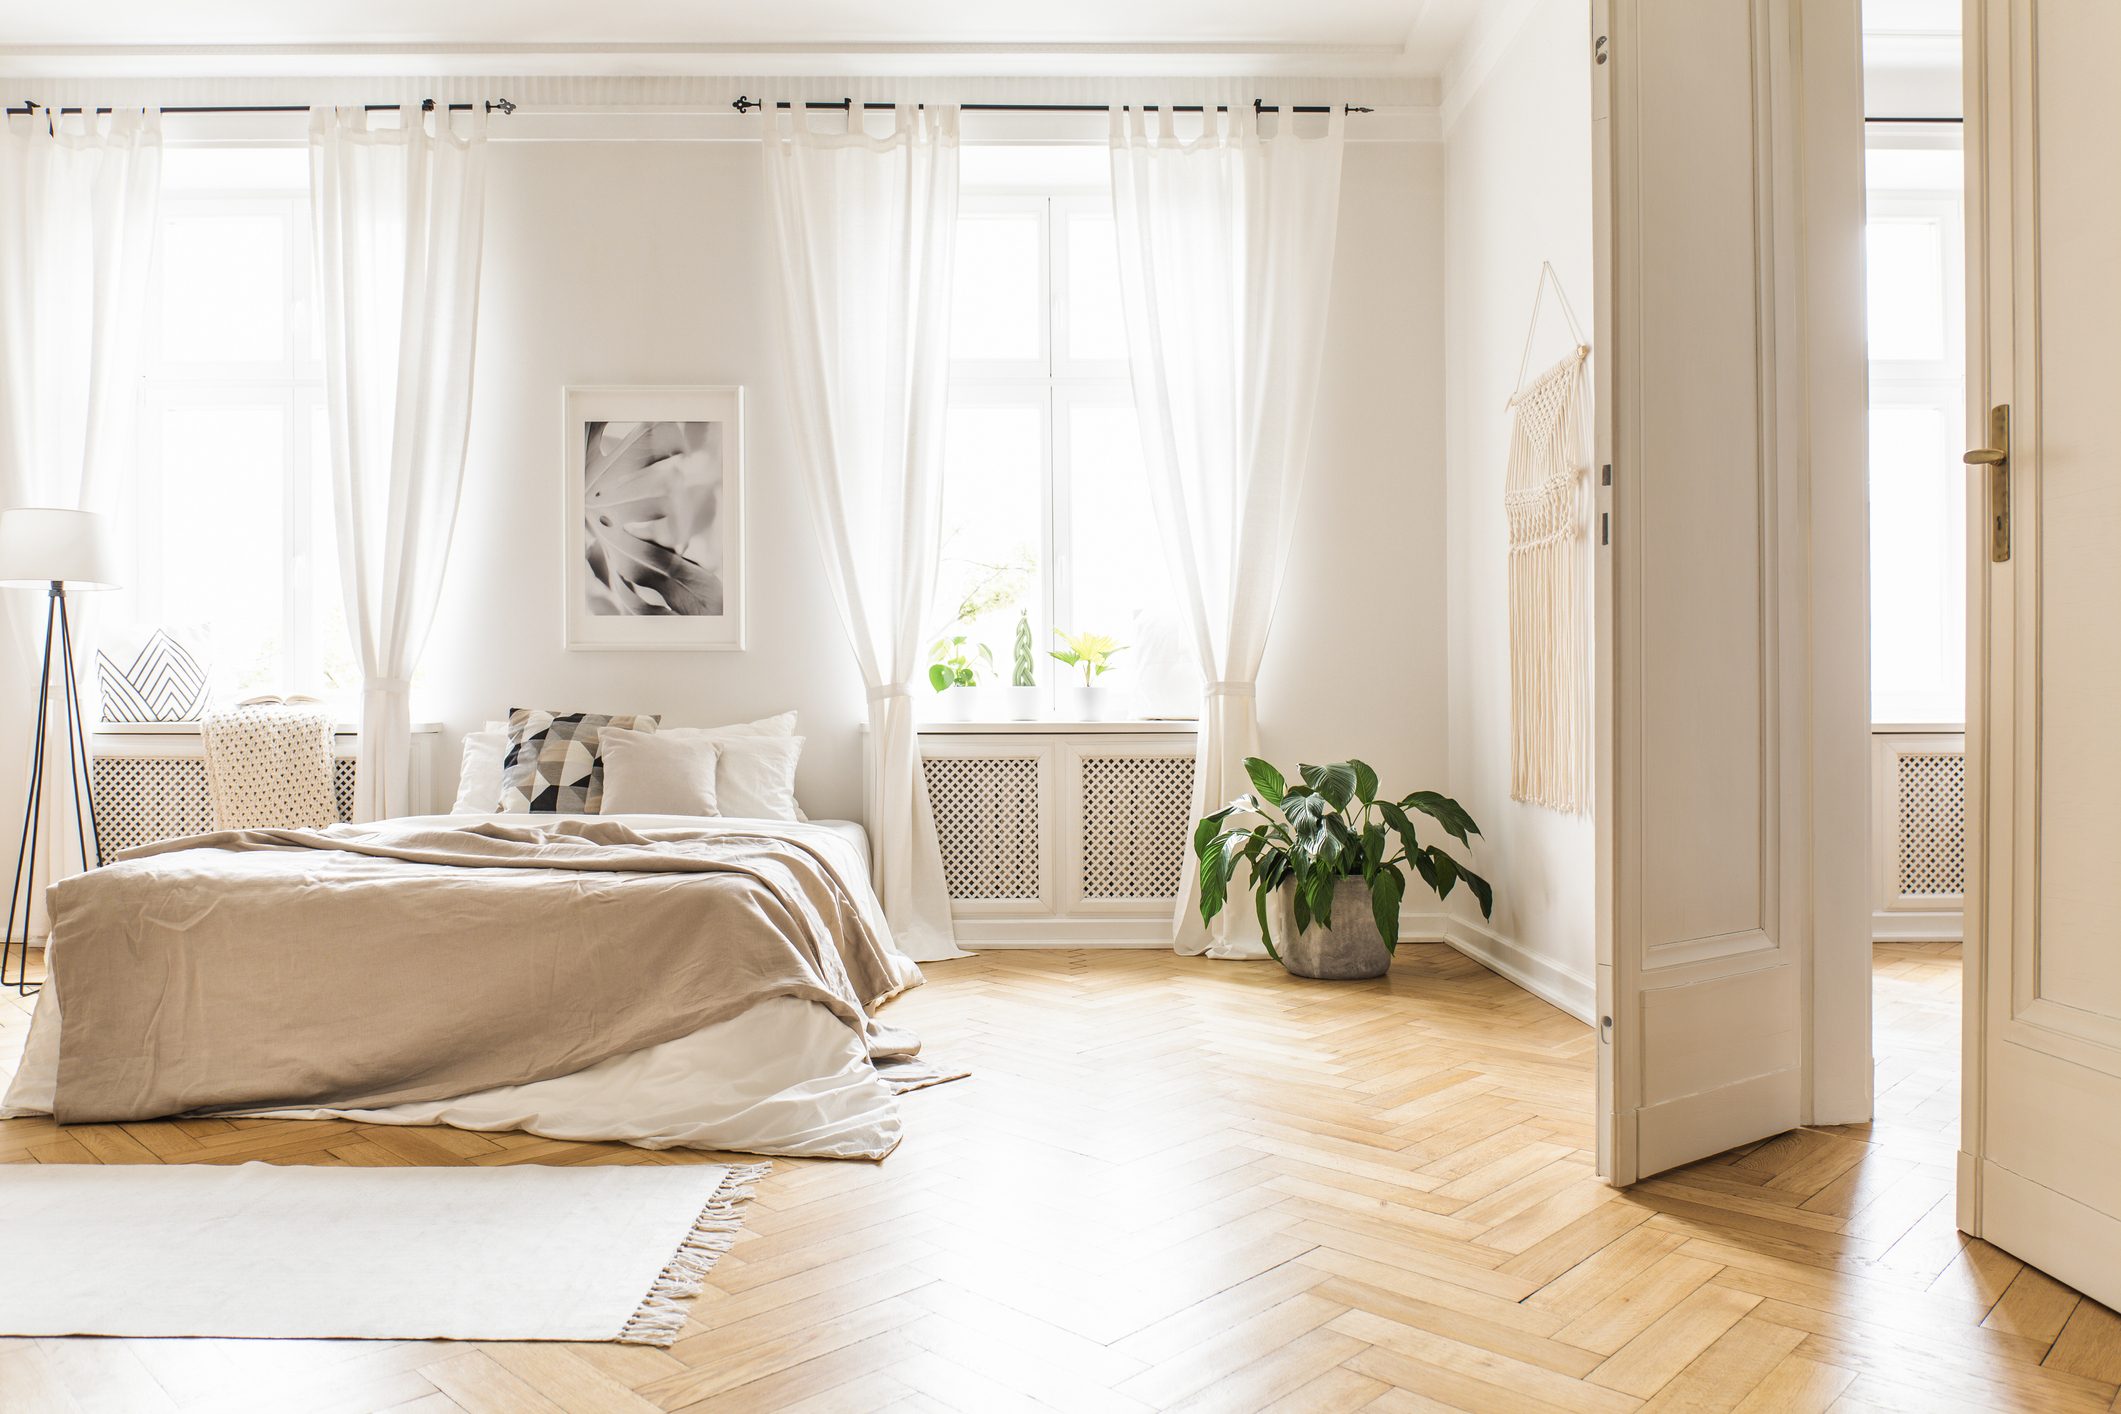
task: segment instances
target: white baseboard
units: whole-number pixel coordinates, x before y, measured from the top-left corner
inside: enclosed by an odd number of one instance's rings
[[[1875,942],[1900,942],[1963,941],[1963,913],[1957,910],[1946,912],[1873,911],[1872,937]]]
[[[1169,915],[1159,919],[1127,918],[1023,918],[960,916],[953,918],[953,929],[959,945],[970,950],[1057,948],[1105,948],[1170,949]]]
[[[1421,913],[1402,916],[1402,939],[1443,942],[1586,1025],[1592,1024],[1596,1009],[1596,988],[1592,979],[1571,972],[1478,923],[1447,914]]]

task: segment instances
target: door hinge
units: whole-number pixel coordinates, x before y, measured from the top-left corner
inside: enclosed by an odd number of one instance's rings
[[[1963,457],[1964,464],[1971,466],[1987,466],[1989,474],[1990,557],[1993,563],[2004,563],[2011,559],[2011,486],[2009,405],[2000,404],[1992,407],[1990,417],[1990,445],[1969,450]]]

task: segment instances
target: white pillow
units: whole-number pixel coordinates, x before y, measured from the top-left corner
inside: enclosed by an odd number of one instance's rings
[[[717,759],[720,749],[714,738],[629,730],[607,727],[601,732],[599,749],[604,771],[601,814],[652,814],[698,816],[717,816]]]
[[[463,737],[459,784],[456,799],[451,809],[453,814],[488,814],[498,812],[502,783],[502,767],[507,745],[506,723],[488,722],[481,731]]]
[[[715,791],[721,815],[731,817],[790,821],[803,819],[795,798],[795,776],[804,738],[799,736],[747,736],[726,738],[718,743],[719,754],[715,768]]]
[[[719,739],[735,737],[789,737],[794,735],[797,723],[797,713],[791,710],[774,716],[740,724],[701,728],[665,727],[658,729],[664,734],[672,737],[702,739]]]

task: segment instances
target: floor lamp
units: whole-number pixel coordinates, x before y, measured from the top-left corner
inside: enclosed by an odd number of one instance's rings
[[[90,787],[90,770],[67,602],[68,591],[116,588],[117,557],[107,524],[95,513],[55,508],[0,509],[0,587],[41,588],[47,593],[45,634],[23,828],[9,900],[5,933],[0,935],[0,983],[28,996],[39,989],[28,981],[29,940],[43,812],[47,746],[54,729],[65,737],[69,793],[81,803],[73,810],[84,864],[93,868],[101,857]],[[50,722],[55,672],[62,685],[62,723]],[[20,957],[10,976],[7,959],[19,944]],[[16,937],[18,911],[22,935]]]

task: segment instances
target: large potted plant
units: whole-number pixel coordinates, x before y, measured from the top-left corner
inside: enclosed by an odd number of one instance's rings
[[[1442,900],[1462,881],[1476,899],[1484,919],[1492,916],[1493,894],[1489,883],[1436,845],[1419,840],[1414,816],[1422,815],[1464,846],[1481,831],[1457,801],[1434,792],[1415,792],[1396,800],[1380,797],[1378,773],[1359,760],[1299,768],[1299,781],[1290,783],[1278,769],[1257,757],[1244,762],[1254,790],[1200,820],[1195,832],[1202,918],[1209,922],[1224,908],[1237,867],[1247,865],[1262,934],[1270,954],[1294,975],[1321,979],[1373,978],[1387,972],[1399,937],[1399,916],[1409,868]]]

